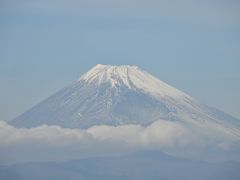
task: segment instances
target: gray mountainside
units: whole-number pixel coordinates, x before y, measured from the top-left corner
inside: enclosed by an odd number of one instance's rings
[[[196,126],[213,126],[219,128],[223,128],[235,135],[240,136],[240,121],[229,115],[214,108],[203,105],[199,103],[193,98],[181,91],[165,83],[143,70],[135,66],[119,66],[101,65],[99,64],[83,75],[76,81],[48,98],[26,112],[12,120],[10,124],[20,127],[32,127],[44,124],[51,125],[58,125],[69,128],[87,128],[96,125],[110,125],[139,124],[145,126],[150,124],[155,121],[160,119],[172,121],[178,121],[187,124]]]
[[[25,163],[7,166],[0,166],[0,179],[5,180],[58,180],[62,179],[81,180],[159,180],[224,180],[239,180],[240,174],[239,170],[240,164],[235,162],[215,163],[209,163],[184,159],[172,156],[159,152],[154,152],[151,151],[147,152],[140,152],[133,154],[121,156],[90,158],[71,161],[58,163],[51,162],[33,163]]]

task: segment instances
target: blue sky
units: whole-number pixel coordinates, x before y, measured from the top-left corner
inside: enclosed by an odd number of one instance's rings
[[[240,2],[236,0],[205,0],[201,1],[193,0],[185,0],[181,1],[171,0],[150,1],[144,0],[113,1],[107,0],[84,0],[80,1],[68,0],[22,0],[20,4],[19,0],[2,0],[0,4],[0,108],[0,119],[9,120],[28,109],[61,88],[70,83],[96,64],[134,64],[144,69],[172,85],[188,93],[203,103],[216,107],[240,118],[240,17]]]

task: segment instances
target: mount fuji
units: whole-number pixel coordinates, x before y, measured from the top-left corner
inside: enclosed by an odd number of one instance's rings
[[[58,125],[67,128],[88,128],[95,125],[108,125],[115,126],[129,124],[138,124],[143,126],[147,126],[155,121],[160,119],[168,121],[177,121],[190,127],[197,127],[206,128],[213,127],[233,135],[240,137],[240,120],[237,119],[217,109],[204,105],[185,93],[169,85],[136,66],[125,65],[119,66],[104,65],[98,64],[80,77],[78,80],[56,93],[21,115],[10,121],[10,124],[19,127],[35,127],[43,124],[52,125]]]

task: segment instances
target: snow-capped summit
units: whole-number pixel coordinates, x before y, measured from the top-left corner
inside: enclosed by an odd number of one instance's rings
[[[80,77],[79,81],[83,80],[87,82],[88,83],[94,83],[99,85],[103,83],[111,83],[111,86],[114,87],[124,85],[129,88],[131,88],[131,85],[129,81],[128,72],[132,69],[137,69],[137,67],[135,66],[126,65],[116,66],[106,65],[98,64],[82,76]]]
[[[223,129],[239,136],[240,136],[240,121],[233,117],[216,109],[200,104],[196,100],[185,93],[169,85],[136,66],[125,65],[119,66],[104,65],[98,64],[80,77],[78,80],[48,98],[31,109],[14,119],[10,123],[16,126],[25,127],[31,127],[43,124],[55,125],[59,125],[63,127],[78,128],[87,128],[96,125],[104,124],[109,125],[134,124],[148,125],[157,120],[162,119],[170,121],[176,121],[190,125],[205,127],[213,126],[217,129]]]
[[[100,85],[106,83],[110,83],[112,88],[113,87],[119,87],[124,86],[130,89],[135,90],[141,90],[151,94],[151,95],[164,97],[162,96],[164,96],[184,98],[184,97],[191,98],[191,97],[177,89],[172,87],[143,70],[137,67],[138,66],[125,65],[115,66],[98,64],[82,76],[80,77],[79,81],[86,81],[86,83],[91,84]]]

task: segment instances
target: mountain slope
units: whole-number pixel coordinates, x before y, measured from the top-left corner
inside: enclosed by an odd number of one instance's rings
[[[173,121],[180,121],[185,124],[196,127],[206,127],[213,126],[217,129],[223,130],[235,135],[240,136],[240,121],[233,117],[213,108],[201,104],[185,93],[165,83],[148,73],[135,66],[121,66],[97,65],[80,77],[77,81],[66,87],[10,122],[12,124],[19,127],[34,127],[42,124],[55,125],[59,125],[63,127],[76,128],[87,128],[96,125],[104,124],[109,125],[134,124],[139,124],[146,126],[159,119],[163,119]]]
[[[0,167],[0,179],[5,180],[25,180],[32,179],[37,180],[43,179],[47,180],[62,179],[91,180],[101,179],[108,180],[162,180],[160,179],[178,180],[182,179],[187,180],[214,180],[212,179],[224,180],[229,179],[234,180],[238,180],[240,176],[239,167],[240,169],[240,164],[232,162],[220,163],[210,163],[188,160],[182,158],[178,158],[159,152],[144,152],[116,157],[104,157],[83,159],[59,163],[25,163],[8,166],[4,166]]]

